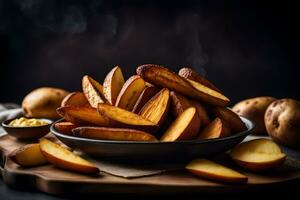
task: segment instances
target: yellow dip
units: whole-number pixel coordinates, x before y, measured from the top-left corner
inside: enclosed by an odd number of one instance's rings
[[[20,117],[22,118],[18,118],[14,120],[9,123],[10,126],[19,127],[27,127],[38,126],[42,126],[48,124],[49,124],[49,123],[43,120],[34,118],[29,119],[24,117]]]

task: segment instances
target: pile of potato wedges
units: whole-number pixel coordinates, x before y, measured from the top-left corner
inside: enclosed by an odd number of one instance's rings
[[[86,75],[82,80],[82,92],[80,91],[71,93],[64,98],[57,112],[60,116],[64,118],[64,121],[55,124],[55,128],[62,133],[86,138],[106,140],[145,141],[174,141],[200,139],[202,140],[229,136],[247,129],[245,125],[241,120],[238,115],[226,107],[230,101],[226,96],[221,93],[219,89],[191,68],[183,68],[179,70],[178,74],[162,66],[151,64],[147,64],[137,67],[136,74],[131,76],[125,81],[121,68],[117,66],[110,71],[105,78],[103,84],[91,77]]]

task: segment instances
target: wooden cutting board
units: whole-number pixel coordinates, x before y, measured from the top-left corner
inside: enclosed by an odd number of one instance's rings
[[[192,193],[229,193],[239,191],[256,191],[263,188],[280,186],[300,180],[300,169],[291,167],[289,162],[294,162],[288,159],[284,166],[280,169],[267,174],[255,174],[244,172],[249,178],[248,184],[237,185],[223,184],[202,179],[194,176],[183,170],[171,171],[158,175],[131,179],[127,179],[118,177],[103,173],[94,177],[66,171],[55,167],[51,165],[47,165],[31,168],[23,168],[14,163],[7,155],[17,148],[27,143],[21,142],[10,136],[6,135],[0,137],[0,150],[2,157],[1,171],[4,182],[12,187],[26,189],[36,189],[47,193],[60,195],[69,194],[75,195],[78,194],[86,194],[93,195],[101,193],[118,194],[118,193],[141,194],[163,194]]]

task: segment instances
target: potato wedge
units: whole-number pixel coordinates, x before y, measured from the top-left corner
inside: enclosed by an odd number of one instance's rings
[[[86,98],[92,107],[96,108],[98,103],[108,102],[105,98],[103,94],[103,86],[98,82],[92,78],[87,75],[85,75],[82,80],[82,86],[83,92],[86,97]]]
[[[70,122],[78,126],[83,125],[94,125],[105,126],[109,126],[110,124],[108,119],[100,115],[97,111],[98,110],[89,106],[81,106],[79,107],[67,106],[65,107],[61,107],[57,109],[58,114],[63,117],[66,121]]]
[[[194,98],[213,105],[226,106],[230,102],[229,99],[220,93],[205,86],[199,83],[182,77],[176,74],[168,69],[161,66],[150,64],[145,65],[137,67],[137,74],[141,76],[144,80],[148,81],[153,84],[161,86],[185,95],[189,97]]]
[[[218,92],[221,92],[218,88],[214,86],[211,82],[206,79],[201,75],[194,70],[190,68],[184,67],[179,70],[178,75],[185,78],[195,81],[201,84]]]
[[[10,154],[10,158],[16,163],[23,167],[32,167],[45,164],[49,162],[47,160],[41,153],[39,144],[38,143],[36,144],[29,144],[19,148],[14,151]]]
[[[72,129],[77,128],[75,127],[79,127],[78,126],[70,122],[59,122],[54,125],[55,129],[61,133],[68,135],[72,135],[73,133],[72,134]]]
[[[85,96],[82,92],[73,92],[69,94],[62,100],[61,105],[61,107],[68,106],[84,106],[89,105],[89,103]]]
[[[197,135],[198,132],[200,128],[200,120],[197,113],[196,108],[192,107],[190,107],[182,112],[170,126],[162,136],[160,140],[164,142],[168,141],[172,141],[185,140],[194,139]]]
[[[140,115],[146,119],[147,119],[155,123],[155,124],[162,125],[168,113],[170,102],[170,93],[168,89],[166,88],[164,88],[146,103],[143,107],[139,113],[139,115]]]
[[[132,112],[136,113],[140,113],[139,112],[144,105],[156,94],[160,91],[159,90],[157,87],[153,86],[148,86],[150,87],[146,87],[141,94],[135,104],[133,108]]]
[[[243,122],[238,115],[231,110],[225,107],[214,107],[212,110],[215,116],[221,119],[227,123],[231,130],[235,133],[241,132],[247,130],[247,128],[245,124]]]
[[[198,139],[210,139],[224,137],[229,136],[231,131],[227,124],[219,118],[216,118],[208,125],[202,130],[198,137]]]
[[[45,138],[41,138],[43,139],[40,139],[40,148],[42,153],[50,163],[57,167],[81,173],[85,173],[89,174],[94,173],[98,173],[99,169],[93,164],[77,155],[65,148]]]
[[[106,140],[111,140],[130,141],[157,141],[157,139],[152,135],[148,133],[142,131],[131,129],[121,128],[117,128],[97,127],[79,127],[73,130],[74,135],[81,137],[93,139]]]
[[[103,85],[103,92],[104,96],[108,101],[111,105],[115,105],[116,100],[118,95],[124,84],[124,78],[120,67],[116,66],[109,72],[105,78]]]
[[[111,127],[122,128],[130,128],[145,131],[150,133],[154,132],[158,129],[158,125],[142,117],[141,116],[126,110],[118,107],[109,105],[104,103],[99,103],[98,106],[98,111],[101,115],[106,117],[111,125]]]
[[[144,89],[146,88],[145,81],[140,77],[141,76],[133,75],[126,81],[121,90],[117,98],[115,106],[131,111],[136,103],[136,102]]]
[[[221,165],[209,160],[205,159],[195,159],[186,166],[186,169],[190,172],[199,177],[217,181],[225,182],[230,183],[244,183],[248,181],[248,177],[236,171]]]
[[[242,143],[233,148],[230,154],[230,156],[237,164],[246,169],[253,171],[259,171],[277,167],[281,165],[285,160],[286,156],[281,150],[277,144],[272,141],[268,139],[256,139],[246,142]]]
[[[191,100],[190,100],[183,96],[173,91],[170,92],[171,102],[171,110],[174,116],[176,117],[186,109],[189,107],[193,107],[193,105],[196,109],[201,122],[201,126],[205,126],[209,124],[210,122],[209,116],[203,106],[198,102]]]

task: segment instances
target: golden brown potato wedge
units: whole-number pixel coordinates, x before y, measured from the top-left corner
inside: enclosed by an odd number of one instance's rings
[[[89,103],[85,96],[82,92],[73,92],[69,94],[62,100],[61,105],[61,107],[68,106],[84,106],[89,105]]]
[[[57,167],[73,171],[81,173],[85,173],[89,174],[94,173],[98,173],[99,169],[93,164],[77,155],[65,148],[45,138],[41,138],[43,139],[40,139],[40,148],[42,153],[50,163]]]
[[[243,131],[247,130],[247,128],[245,124],[243,122],[238,115],[231,110],[225,107],[214,107],[212,110],[215,116],[221,119],[227,123],[227,124],[234,133],[242,132]]]
[[[135,130],[134,129],[118,128],[97,127],[79,127],[73,130],[74,135],[81,137],[93,139],[106,140],[111,140],[130,141],[157,141],[157,139],[152,135],[143,131]]]
[[[198,102],[191,100],[190,100],[183,96],[173,91],[171,93],[170,91],[171,103],[171,109],[174,116],[176,117],[186,109],[193,106],[196,108],[198,116],[199,116],[201,122],[201,126],[205,126],[209,124],[210,122],[209,116],[208,115],[204,107]]]
[[[229,183],[244,183],[248,181],[248,177],[236,171],[216,163],[206,159],[195,159],[186,166],[186,169],[190,172],[199,177],[208,179],[218,181]]]
[[[115,105],[117,97],[124,84],[124,78],[120,67],[116,66],[108,73],[104,81],[103,86],[103,92],[104,96],[108,101],[111,105]]]
[[[200,128],[200,120],[197,113],[196,108],[192,107],[190,107],[181,113],[176,119],[170,126],[162,136],[160,140],[165,142],[166,141],[172,141],[185,140],[194,139],[197,135],[198,132]]]
[[[99,105],[98,103],[98,111],[101,115],[106,117],[109,120],[111,127],[122,128],[129,128],[136,129],[148,132],[154,132],[158,129],[158,125],[142,117],[141,116],[126,110],[118,107],[109,105],[104,103],[100,103]]]
[[[72,129],[77,128],[75,127],[79,127],[78,126],[70,122],[59,122],[54,125],[55,129],[61,133],[69,135],[72,135]]]
[[[82,86],[83,92],[86,97],[86,98],[92,107],[96,108],[98,103],[108,102],[105,98],[103,94],[103,86],[98,82],[92,78],[87,75],[85,75],[82,80]]]
[[[198,139],[210,139],[224,137],[229,136],[231,131],[227,124],[219,118],[217,118],[215,119],[201,131],[198,137]]]
[[[71,106],[67,106],[65,107],[61,107],[57,109],[58,114],[64,118],[67,121],[79,126],[82,125],[91,125],[108,126],[110,125],[109,120],[98,113],[96,108],[93,108],[89,106],[83,106],[77,107]]]
[[[180,93],[185,95],[202,101],[213,105],[226,106],[230,102],[229,99],[220,93],[205,86],[199,83],[182,77],[176,74],[168,69],[161,66],[156,65],[152,64],[148,64],[146,65],[142,65],[137,68],[137,74],[141,76],[144,80],[148,81],[153,84],[161,86]]]
[[[139,112],[144,105],[156,94],[160,91],[159,90],[158,88],[154,86],[149,86],[151,87],[146,87],[141,94],[136,102],[136,103],[133,108],[132,112],[136,113],[140,113]]]
[[[259,171],[277,167],[281,165],[285,160],[286,156],[281,150],[277,144],[272,141],[268,139],[256,139],[246,142],[242,143],[233,148],[230,154],[231,157],[237,164],[246,169],[254,171]]]
[[[45,164],[49,162],[47,160],[41,153],[39,144],[38,143],[36,144],[29,144],[19,148],[14,151],[10,154],[10,158],[15,162],[21,166],[24,167],[32,167]]]
[[[136,103],[140,95],[145,88],[145,81],[139,76],[136,75],[132,76],[126,81],[121,90],[117,98],[115,106],[131,111]]]
[[[140,115],[146,119],[147,119],[155,123],[156,124],[161,125],[164,121],[168,113],[170,101],[170,93],[168,89],[166,88],[164,88],[146,103],[143,107],[139,113],[139,115]]]
[[[178,75],[185,78],[198,82],[203,85],[212,89],[218,92],[221,92],[218,88],[214,86],[211,82],[206,79],[201,75],[194,70],[190,68],[184,67],[179,70]]]

